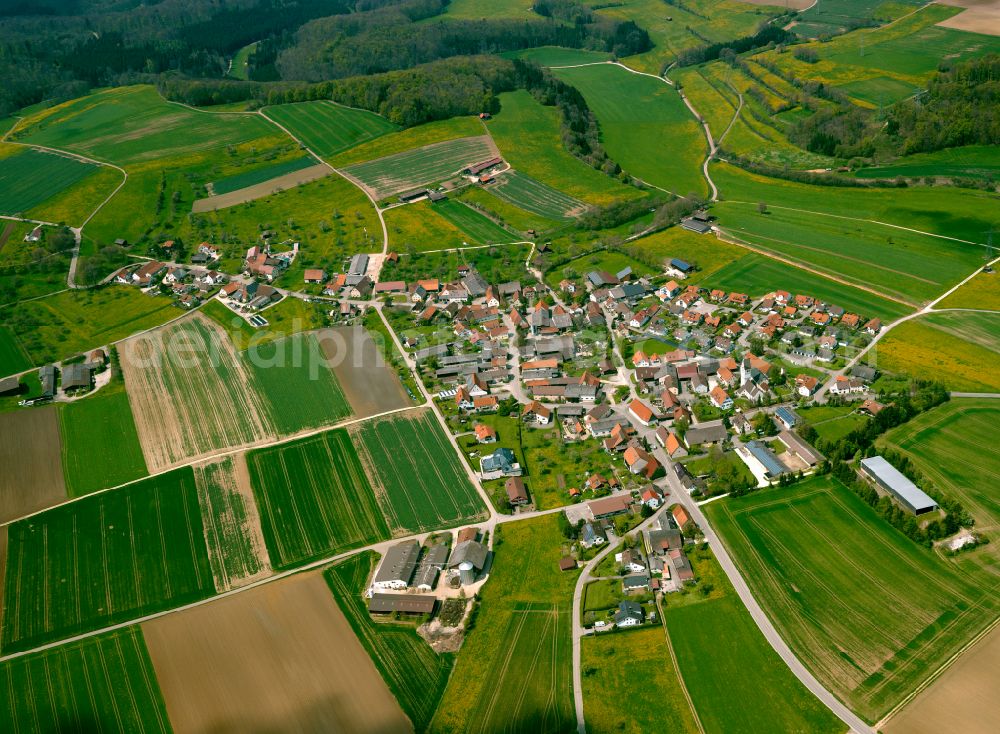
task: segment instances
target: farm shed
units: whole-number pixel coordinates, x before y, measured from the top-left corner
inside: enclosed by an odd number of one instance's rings
[[[20,388],[20,381],[18,377],[14,376],[0,379],[0,395],[6,395],[18,392]]]
[[[435,596],[425,595],[397,594],[374,593],[369,603],[369,611],[374,614],[388,614],[395,613],[419,615],[430,614],[434,611],[436,600]]]
[[[414,575],[420,550],[420,546],[415,539],[390,547],[383,558],[373,580],[373,586],[377,589],[407,589]]]
[[[860,464],[862,473],[878,485],[890,493],[910,512],[916,516],[933,510],[938,507],[937,503],[900,472],[882,456],[873,456],[862,460]]]
[[[478,573],[485,567],[487,556],[487,548],[476,540],[465,540],[456,546],[448,562],[448,569],[457,569],[460,574],[462,584],[470,584],[474,582]]]
[[[367,254],[361,253],[355,255],[351,258],[348,270],[349,275],[357,276],[364,275],[367,270],[369,258]]]
[[[43,397],[54,397],[56,390],[56,369],[54,365],[45,365],[39,369],[39,376],[42,392]]]
[[[631,504],[631,497],[628,493],[612,496],[592,501],[589,503],[589,507],[595,519],[610,517],[628,512]]]
[[[77,390],[81,389],[88,390],[91,388],[91,380],[92,370],[89,365],[81,363],[64,366],[62,373],[62,387],[64,391]]]
[[[794,454],[809,466],[813,467],[825,458],[810,445],[793,433],[787,430],[779,433],[778,438],[787,448],[790,452]]]
[[[685,274],[690,272],[694,269],[692,265],[685,261],[679,258],[673,258],[670,262],[671,267]]]
[[[720,443],[727,438],[728,432],[721,421],[714,421],[712,422],[705,422],[689,428],[685,434],[685,440],[689,446],[693,447],[703,444],[716,443]]]
[[[449,550],[448,546],[444,544],[436,544],[429,548],[420,563],[413,581],[415,586],[422,591],[431,591],[436,584],[438,576],[444,569],[447,563]]]

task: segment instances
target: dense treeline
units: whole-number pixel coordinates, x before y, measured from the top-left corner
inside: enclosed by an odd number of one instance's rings
[[[519,19],[451,20],[446,16],[433,23],[417,23],[442,14],[447,8],[448,0],[408,0],[401,4],[368,12],[322,18],[307,23],[296,33],[294,44],[280,53],[276,65],[282,78],[314,81],[402,69],[448,57],[513,51],[545,45],[554,45],[607,51],[620,55],[639,53],[652,47],[649,36],[632,23],[594,16],[582,8],[573,25],[546,18]]]

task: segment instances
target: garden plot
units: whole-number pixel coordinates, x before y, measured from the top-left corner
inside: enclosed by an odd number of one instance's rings
[[[375,200],[381,200],[406,191],[435,183],[459,173],[468,166],[498,156],[498,152],[490,136],[475,136],[438,143],[346,167],[341,171],[365,188]]]
[[[387,688],[341,612],[321,573],[291,577],[141,625],[175,732],[267,732],[290,731],[332,734],[356,732],[403,733],[414,729]]]
[[[204,533],[216,589],[220,592],[246,585],[271,575],[271,568],[251,487],[245,456],[241,454],[193,468],[204,525]]]

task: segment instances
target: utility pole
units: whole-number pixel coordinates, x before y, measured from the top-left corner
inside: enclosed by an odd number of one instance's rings
[[[995,257],[994,253],[993,236],[997,231],[992,228],[985,232],[987,239],[986,249],[984,257],[986,264],[984,267],[984,272],[988,273],[992,273],[993,271],[991,264]]]

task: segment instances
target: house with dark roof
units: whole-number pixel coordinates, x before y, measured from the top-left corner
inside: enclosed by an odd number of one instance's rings
[[[618,610],[614,616],[616,626],[621,627],[628,627],[637,626],[643,624],[645,620],[645,613],[643,607],[639,604],[628,600],[624,600],[619,603]]]

